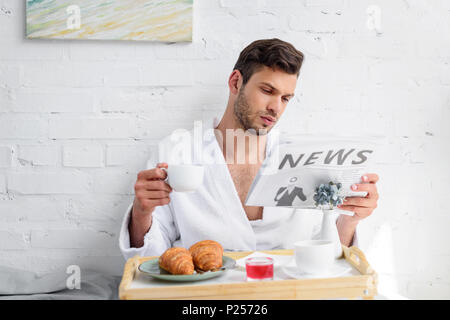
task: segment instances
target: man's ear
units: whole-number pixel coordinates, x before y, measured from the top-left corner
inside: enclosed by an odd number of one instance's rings
[[[237,95],[242,84],[243,80],[242,74],[241,74],[239,70],[235,69],[230,75],[228,82],[228,84],[230,91],[233,95]]]

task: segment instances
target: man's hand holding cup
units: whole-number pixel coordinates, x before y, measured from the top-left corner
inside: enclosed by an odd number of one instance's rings
[[[165,181],[167,178],[167,173],[164,169],[168,168],[167,163],[158,163],[156,168],[140,171],[134,187],[135,189],[135,197],[133,207],[133,216],[142,215],[148,215],[152,213],[157,206],[162,206],[168,204],[170,201],[170,192],[172,192],[171,186]]]

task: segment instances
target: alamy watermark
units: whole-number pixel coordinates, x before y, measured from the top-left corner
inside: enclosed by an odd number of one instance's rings
[[[225,129],[225,136],[221,130],[212,128],[204,128],[202,121],[195,121],[193,130],[181,129],[177,129],[173,131],[169,138],[169,142],[166,140],[159,144],[159,161],[153,159],[152,163],[163,162],[177,164],[220,164],[224,161],[228,164],[258,164],[263,162],[266,157],[266,142],[265,137],[269,132],[265,129],[250,129],[246,130],[240,129]],[[277,146],[280,134],[276,128],[269,131],[272,141],[272,145]],[[277,152],[278,148],[273,148],[272,153]]]
[[[374,30],[378,36],[379,35],[382,34],[381,23],[381,9],[379,6],[375,5],[370,5],[366,10],[367,16],[366,25],[369,30]]]
[[[66,270],[66,273],[70,275],[69,276],[66,280],[66,287],[70,290],[77,289],[81,289],[81,270],[79,266],[77,265],[69,265]]]
[[[79,6],[77,5],[71,5],[66,8],[66,12],[69,16],[66,21],[67,28],[71,30],[78,29],[82,28],[81,27],[81,11]]]

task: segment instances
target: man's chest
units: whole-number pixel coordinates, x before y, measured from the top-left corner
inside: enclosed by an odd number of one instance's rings
[[[227,166],[228,167],[238,195],[246,213],[249,220],[254,220],[262,218],[262,207],[249,206],[245,206],[244,204],[247,194],[254,179],[260,167],[260,164],[251,165],[243,164],[232,164]]]

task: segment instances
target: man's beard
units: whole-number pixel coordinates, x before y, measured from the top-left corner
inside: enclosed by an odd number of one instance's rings
[[[263,124],[263,128],[258,128],[256,125],[252,124],[250,107],[244,94],[244,86],[242,86],[239,92],[236,100],[234,106],[234,113],[236,118],[238,122],[244,130],[244,131],[248,132],[252,134],[261,135],[265,135],[269,132],[271,128],[267,128],[267,126]],[[265,114],[261,114],[262,116]]]

